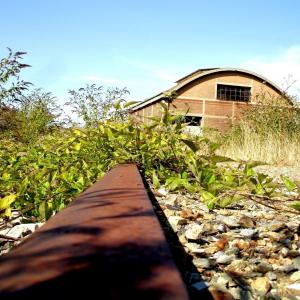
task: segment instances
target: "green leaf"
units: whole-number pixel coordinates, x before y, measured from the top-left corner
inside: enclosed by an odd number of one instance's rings
[[[258,173],[257,177],[258,181],[258,182],[263,183],[265,182],[268,177],[269,176],[262,173]]]
[[[209,144],[209,148],[212,153],[214,153],[219,147],[220,149],[220,144],[218,143],[210,142]]]
[[[281,178],[285,186],[288,190],[290,192],[297,188],[297,185],[287,177],[283,176],[281,176]]]
[[[8,173],[3,173],[2,178],[1,179],[5,181],[8,181],[10,178],[12,176]]]
[[[223,176],[223,177],[225,181],[225,182],[230,184],[234,182],[234,178],[233,174],[232,174],[228,172]]]
[[[165,184],[168,189],[172,191],[177,189],[180,185],[179,180],[180,179],[175,177],[171,177],[167,179]]]
[[[296,202],[291,204],[290,207],[295,209],[296,210],[300,211],[300,201],[298,201]]]
[[[79,143],[81,142],[77,143],[74,145],[74,149],[77,151],[79,151],[81,148],[81,143]]]
[[[209,210],[212,210],[215,206],[217,199],[213,194],[207,191],[203,190],[200,193],[204,203],[206,204]]]
[[[251,161],[253,162],[249,162],[246,164],[248,168],[254,168],[258,166],[265,165],[266,165],[266,163],[261,161]]]
[[[155,171],[154,169],[152,172],[152,180],[154,188],[157,189],[160,187],[160,183]]]
[[[0,199],[0,216],[10,216],[11,214],[11,209],[10,207],[12,203],[16,200],[17,195],[15,194],[10,194],[10,195],[3,197],[5,198]]]
[[[190,140],[185,139],[181,139],[181,141],[187,145],[193,152],[195,152],[199,150],[199,145],[194,142]]]
[[[111,129],[112,128],[107,128],[107,135],[110,140],[113,140],[115,137]]]
[[[39,208],[39,213],[42,218],[46,220],[47,220],[52,216],[53,212],[53,203],[50,201],[44,201],[40,203]]]
[[[18,191],[20,195],[24,193],[28,186],[30,182],[28,178],[29,177],[25,177],[22,182],[20,186],[19,191]]]
[[[75,135],[80,136],[82,135],[82,131],[78,129],[74,129],[73,132]]]

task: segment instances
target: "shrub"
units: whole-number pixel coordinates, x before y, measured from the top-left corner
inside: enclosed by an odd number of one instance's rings
[[[234,125],[230,131],[219,139],[222,145],[220,152],[235,159],[250,160],[258,160],[274,164],[299,165],[300,157],[300,150],[299,146],[300,138],[300,108],[296,105],[292,106],[266,105],[259,104],[251,107],[248,111],[246,111],[241,119],[238,123]]]
[[[94,127],[98,125],[102,121],[109,118],[118,119],[125,119],[126,111],[122,110],[122,105],[126,102],[123,97],[130,92],[125,88],[122,89],[118,88],[108,88],[105,92],[103,86],[96,86],[95,84],[87,85],[85,88],[81,88],[77,90],[69,90],[70,97],[69,102],[65,103],[70,106],[71,106],[72,110],[79,118],[83,120],[86,127]]]
[[[157,188],[163,185],[170,190],[178,190],[187,191],[196,195],[212,209],[216,206],[225,206],[243,198],[272,199],[278,196],[278,190],[279,184],[275,183],[266,175],[254,173],[253,168],[256,164],[249,163],[237,169],[225,168],[218,164],[230,159],[215,154],[218,145],[203,137],[197,136],[189,136],[183,132],[186,125],[173,120],[179,117],[170,115],[165,105],[162,118],[153,119],[153,123],[139,125],[130,120],[124,122],[106,121],[101,122],[98,127],[79,129],[64,129],[48,135],[34,143],[27,145],[9,142],[0,145],[0,206],[2,215],[9,215],[9,210],[11,206],[20,210],[31,210],[26,213],[33,218],[46,219],[69,203],[76,196],[117,163],[136,163],[143,174]],[[285,178],[285,183],[290,191],[298,191],[299,187],[294,183]]]
[[[29,65],[22,63],[23,55],[27,53],[18,51],[14,53],[9,47],[8,49],[9,53],[8,56],[0,60],[0,108],[9,106],[20,102],[20,97],[23,93],[28,87],[31,83],[20,79],[20,73],[23,68],[29,67]]]

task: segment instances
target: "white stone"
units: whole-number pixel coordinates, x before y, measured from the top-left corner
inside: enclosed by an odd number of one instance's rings
[[[174,194],[170,194],[166,197],[165,202],[165,203],[170,205],[174,206],[178,205],[178,195]]]
[[[280,251],[283,256],[286,257],[289,251],[289,249],[285,247],[283,247]]]
[[[218,285],[225,286],[231,281],[232,281],[232,278],[226,273],[221,273],[218,277],[216,282]]]
[[[169,216],[174,216],[175,215],[175,211],[167,208],[163,210],[164,213],[167,218],[171,217]]]
[[[295,282],[296,281],[300,280],[300,271],[297,271],[293,273],[290,277],[291,281]]]
[[[160,188],[160,190],[159,188],[157,192],[163,196],[165,196],[169,193],[168,192],[166,189],[162,188]]]
[[[300,270],[300,256],[299,256],[293,259],[293,265],[294,265],[296,269]]]
[[[254,279],[251,285],[251,286],[260,296],[264,296],[270,290],[271,286],[269,281],[268,278],[264,277],[256,277],[258,278]]]
[[[289,290],[292,294],[292,295],[296,296],[300,296],[300,283],[294,283],[292,284],[288,286],[287,285],[287,290]]]
[[[272,272],[268,272],[264,275],[270,280],[273,281],[277,279],[277,277],[276,273]]]
[[[229,264],[235,259],[235,255],[231,254],[232,255],[228,255],[222,251],[218,251],[220,252],[215,253],[213,257],[215,260],[216,258],[216,262],[220,264]]]
[[[7,229],[5,235],[10,236],[8,237],[19,238],[23,236],[23,235],[28,233],[28,234],[32,233],[38,228],[38,224],[34,223],[30,223],[26,224],[23,224],[17,225],[12,228],[8,228],[10,229],[8,231]],[[2,234],[2,230],[0,233]]]
[[[232,295],[234,299],[244,299],[242,298],[241,297],[241,288],[237,287],[233,287],[229,289],[230,294]]]
[[[202,234],[202,230],[203,230],[201,225],[197,223],[192,223],[187,226],[185,233],[186,238],[190,240],[196,240],[201,238]]]
[[[226,229],[224,224],[221,224],[217,226],[217,230],[220,232],[225,232],[226,230]]]
[[[258,232],[258,230],[256,229],[252,229],[248,228],[246,229],[242,229],[241,228],[240,233],[243,237],[250,238],[254,237]]]
[[[181,225],[183,225],[187,224],[187,220],[179,216],[170,216],[168,219],[169,222],[173,230],[176,232],[178,231]]]
[[[216,220],[223,223],[229,227],[238,227],[240,226],[238,222],[238,219],[236,217],[232,216],[228,216],[218,215],[216,218]]]
[[[193,263],[196,267],[206,269],[210,269],[212,267],[212,263],[211,263],[210,259],[204,258],[195,258],[194,260],[193,258]]]
[[[206,252],[202,249],[201,249],[200,245],[199,245],[195,243],[186,243],[184,246],[190,251],[193,253],[203,253]]]

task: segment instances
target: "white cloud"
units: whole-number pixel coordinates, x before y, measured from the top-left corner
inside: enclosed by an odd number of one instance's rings
[[[296,95],[299,100],[300,96],[300,45],[296,45],[288,48],[277,56],[271,59],[267,57],[257,57],[244,62],[239,66],[241,67],[253,71],[266,77],[272,81],[285,90],[291,84],[293,85],[288,89],[288,93],[292,95]]]

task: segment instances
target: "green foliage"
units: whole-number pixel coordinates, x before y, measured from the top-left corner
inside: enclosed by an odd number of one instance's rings
[[[290,205],[290,207],[296,210],[300,211],[300,201],[298,201]]]
[[[10,216],[11,212],[11,204],[15,201],[16,197],[15,193],[10,195],[8,195],[1,199],[0,200],[0,216]]]
[[[9,47],[8,49],[9,53],[7,57],[1,59],[0,62],[0,107],[6,107],[12,104],[21,102],[20,97],[25,89],[26,90],[31,83],[25,81],[20,79],[20,73],[22,69],[29,67],[29,65],[22,63],[21,60],[26,52],[13,52]]]
[[[251,106],[243,115],[241,119],[233,126],[231,130],[224,135],[215,138],[222,146],[220,152],[237,160],[241,159],[246,160],[259,160],[274,164],[283,164],[298,165],[300,160],[300,150],[299,146],[300,134],[300,108],[298,103],[293,106],[284,105],[278,105],[279,99],[269,105],[263,104],[268,101],[262,98],[259,104]]]
[[[131,120],[123,121],[106,120],[83,129],[61,129],[53,132],[28,145],[9,141],[0,144],[0,199],[6,199],[12,195],[17,195],[12,201],[5,201],[2,210],[7,215],[11,206],[20,210],[33,207],[28,213],[32,218],[47,219],[64,207],[81,192],[115,165],[119,163],[136,163],[145,177],[153,183],[154,188],[164,187],[170,190],[186,191],[199,195],[199,199],[205,202],[209,209],[219,206],[223,207],[231,204],[243,198],[272,199],[277,199],[280,185],[264,174],[255,173],[253,169],[259,162],[248,163],[236,169],[222,166],[223,162],[231,159],[215,154],[219,146],[206,138],[198,136],[190,136],[183,132],[186,125],[179,122],[173,122],[177,117],[170,114],[166,104],[162,104],[162,117],[153,119],[151,124],[137,124]],[[284,177],[284,183],[287,189],[296,191],[292,182]]]
[[[69,90],[70,97],[67,105],[71,106],[74,113],[84,121],[86,127],[95,127],[102,121],[109,118],[116,120],[125,120],[127,111],[123,108],[126,108],[126,102],[123,97],[130,92],[125,88],[121,89],[117,88],[110,88],[105,91],[102,86],[97,86],[94,84],[91,85],[86,85],[86,88],[81,88],[77,90]],[[132,104],[133,102],[128,103]]]
[[[53,127],[57,119],[58,113],[58,107],[55,103],[55,100],[51,93],[42,92],[39,88],[28,93],[26,92],[31,83],[25,81],[20,79],[20,74],[23,69],[30,66],[21,62],[21,61],[25,52],[13,52],[10,48],[9,51],[8,57],[1,59],[0,64],[0,132],[1,138],[10,138],[27,143],[31,143],[39,138],[40,135],[48,133]]]
[[[285,176],[281,176],[281,178],[285,186],[289,192],[290,192],[297,188],[297,185],[295,183]]]
[[[254,132],[259,133],[262,138],[266,137],[270,134],[285,135],[291,137],[298,133],[300,129],[300,110],[295,103],[295,106],[280,105],[280,99],[274,99],[272,103],[267,105],[262,103],[266,103],[265,99],[260,99],[260,104],[253,106],[250,110],[245,112],[243,118],[249,128]]]
[[[41,136],[51,132],[61,125],[63,121],[58,121],[58,117],[63,113],[61,111],[56,103],[56,99],[48,92],[44,92],[40,89],[36,89],[27,95],[22,97],[22,103],[19,108],[17,113],[18,117],[17,124],[18,122],[18,128],[14,132],[19,140],[26,143],[31,143],[36,140]]]
[[[62,125],[63,121],[58,121],[58,117],[61,115],[61,111],[56,103],[56,99],[49,93],[44,92],[40,89],[36,89],[25,95],[20,96],[21,101],[18,107],[12,108],[2,108],[2,113],[0,119],[0,133],[2,138],[7,137],[26,143],[32,143],[38,139],[41,136],[51,132]]]

